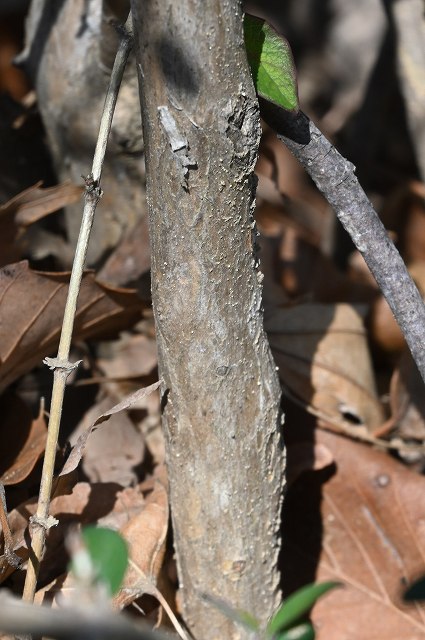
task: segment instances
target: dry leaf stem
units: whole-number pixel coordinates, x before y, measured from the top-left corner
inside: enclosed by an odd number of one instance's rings
[[[301,112],[292,114],[262,101],[262,115],[267,122],[276,132],[279,138],[303,166],[332,207],[341,223],[362,255],[388,303],[402,331],[422,378],[425,383],[425,306],[423,300],[404,263],[373,207],[357,180],[354,165],[342,156],[307,116]]]
[[[41,558],[42,558],[47,530],[57,522],[49,514],[54,466],[66,381],[71,371],[77,367],[79,363],[69,363],[69,354],[78,298],[92,225],[97,204],[102,194],[100,186],[101,173],[109,134],[119,89],[130,50],[132,46],[131,17],[129,16],[124,28],[112,71],[101,119],[91,173],[85,180],[85,202],[81,226],[74,259],[57,357],[53,358],[45,358],[44,362],[54,371],[54,378],[47,439],[37,512],[31,520],[32,536],[30,555],[23,596],[25,601],[32,601],[34,597]]]

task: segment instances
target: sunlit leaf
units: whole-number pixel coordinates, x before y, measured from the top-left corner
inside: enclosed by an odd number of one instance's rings
[[[248,59],[257,93],[267,100],[290,111],[297,111],[299,107],[297,91],[296,73],[290,46],[284,37],[280,35],[269,25],[263,20],[245,13],[244,24],[245,43]]]

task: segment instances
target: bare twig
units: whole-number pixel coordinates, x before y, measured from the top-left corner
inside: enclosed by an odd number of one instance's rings
[[[339,220],[364,258],[369,268],[387,301],[402,331],[423,380],[425,381],[425,305],[417,288],[410,276],[402,259],[370,202],[359,184],[354,172],[354,165],[341,156],[338,152],[306,115],[301,112],[292,114],[263,101],[261,105],[263,118],[277,133],[278,137],[301,163],[333,208]]]
[[[32,633],[37,636],[50,637],[68,640],[79,638],[101,638],[105,640],[156,640],[167,640],[167,636],[158,631],[154,632],[142,625],[134,623],[131,619],[123,615],[118,615],[107,609],[64,607],[53,609],[22,602],[7,593],[3,592],[0,596],[0,630],[5,633],[26,634]]]
[[[54,378],[47,439],[37,512],[31,519],[31,523],[33,534],[30,555],[23,596],[25,600],[32,601],[35,593],[40,561],[43,554],[46,531],[57,523],[49,514],[54,464],[66,381],[68,376],[80,363],[69,363],[69,354],[77,304],[91,229],[97,204],[101,196],[100,181],[105,152],[119,89],[130,50],[132,46],[131,17],[128,17],[117,53],[103,109],[91,173],[85,180],[85,202],[83,216],[70,281],[57,358],[45,358],[44,362],[54,371]]]

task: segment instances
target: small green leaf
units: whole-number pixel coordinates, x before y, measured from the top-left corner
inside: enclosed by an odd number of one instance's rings
[[[425,576],[411,585],[404,595],[404,601],[421,601],[425,600]]]
[[[269,622],[267,626],[266,632],[268,636],[273,636],[278,633],[289,628],[310,610],[317,600],[327,592],[335,587],[342,586],[341,583],[331,581],[327,582],[308,585],[300,589],[286,600],[277,611]]]
[[[309,623],[303,623],[284,632],[275,636],[275,640],[314,640],[315,636],[315,632],[313,626]]]
[[[257,93],[267,100],[290,111],[298,111],[299,107],[297,89],[296,72],[291,50],[289,44],[284,37],[280,35],[263,20],[245,13],[244,22],[244,30],[247,55]]]
[[[256,632],[259,630],[259,622],[252,614],[240,609],[234,609],[223,600],[209,594],[202,593],[202,598],[224,614],[228,618],[250,630]]]
[[[120,534],[111,529],[89,526],[82,529],[82,537],[98,577],[106,585],[111,596],[119,590],[127,568],[128,558],[128,553],[127,544]]]

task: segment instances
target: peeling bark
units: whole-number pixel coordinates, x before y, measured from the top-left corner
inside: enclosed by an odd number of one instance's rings
[[[280,429],[280,390],[275,367],[263,328],[260,273],[255,256],[255,229],[253,214],[255,185],[254,170],[260,136],[259,110],[246,60],[240,4],[237,0],[183,0],[177,4],[169,0],[132,1],[146,157],[152,264],[152,289],[159,353],[164,427],[166,438],[175,544],[185,620],[195,637],[203,640],[248,637],[248,633],[201,600],[200,593],[206,592],[253,613],[265,622],[279,602],[277,562],[285,459]]]

